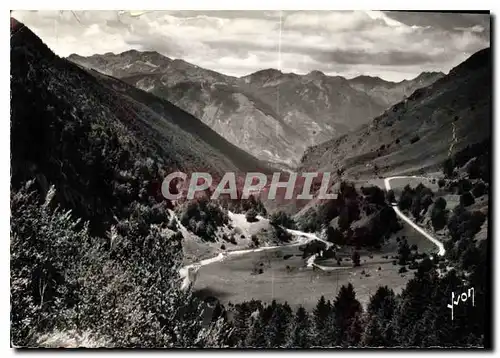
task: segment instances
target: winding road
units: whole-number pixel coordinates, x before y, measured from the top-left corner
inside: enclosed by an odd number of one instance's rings
[[[445,253],[444,245],[438,240],[429,234],[419,226],[413,222],[412,222],[410,218],[403,214],[398,207],[396,203],[391,203],[393,209],[400,218],[406,222],[422,235],[433,243],[438,247],[438,255],[443,256]],[[430,178],[415,176],[397,176],[384,179],[384,184],[387,191],[391,190],[390,181],[394,179],[405,179],[409,178],[418,179],[428,179]]]
[[[203,266],[222,261],[230,256],[237,256],[279,248],[285,246],[297,246],[305,244],[311,241],[316,240],[323,242],[330,248],[333,244],[319,237],[315,234],[289,229],[285,229],[291,234],[299,238],[294,242],[287,245],[267,246],[251,249],[238,250],[220,253],[217,256],[184,266],[178,271],[182,279],[181,290],[187,290],[195,283],[199,269]],[[438,250],[438,255],[443,256],[446,252],[442,243],[424,230],[399,210],[396,203],[391,203],[391,206],[398,216],[426,238],[437,246]],[[390,181],[396,179],[423,179],[428,180],[432,178],[417,176],[396,176],[383,179],[386,191],[391,190]],[[307,267],[311,267],[315,266],[322,270],[329,271],[337,268],[319,266],[314,262],[317,255],[312,255],[307,261]],[[180,225],[179,219],[178,224]]]

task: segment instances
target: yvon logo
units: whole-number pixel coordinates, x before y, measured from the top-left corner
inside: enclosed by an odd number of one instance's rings
[[[451,303],[446,306],[451,309],[451,315],[453,321],[454,319],[454,306],[459,306],[457,305],[461,302],[460,301],[464,303],[470,298],[472,298],[472,306],[475,306],[475,295],[474,288],[469,288],[467,292],[464,292],[457,296],[456,301],[455,298],[455,294],[456,293],[452,292],[451,297]]]

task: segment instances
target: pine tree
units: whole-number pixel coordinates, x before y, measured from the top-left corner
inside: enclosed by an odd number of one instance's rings
[[[330,301],[326,301],[324,296],[321,296],[313,312],[314,328],[314,346],[323,347],[328,346],[332,344],[328,334],[332,329],[332,325],[329,319],[332,313],[332,309]]]
[[[282,304],[278,303],[276,304],[273,300],[274,308],[266,330],[267,342],[268,342],[267,346],[271,348],[276,348],[285,346],[286,339],[289,334],[290,325],[292,316],[292,312],[290,306],[286,303]]]
[[[367,314],[370,316],[378,315],[387,321],[391,320],[396,306],[395,296],[394,291],[386,286],[380,286],[377,290],[375,294],[371,296],[367,309]]]
[[[292,348],[310,348],[312,341],[312,323],[308,313],[304,307],[300,306],[297,310],[293,322],[289,341],[288,346]]]
[[[397,305],[396,298],[394,292],[386,286],[382,286],[377,289],[375,294],[371,296],[367,309],[367,327],[362,339],[362,344],[365,346],[394,346],[393,336],[392,321]]]
[[[364,323],[363,319],[362,312],[357,312],[351,320],[350,326],[349,326],[347,334],[347,339],[343,344],[349,347],[355,347],[360,345],[361,340],[364,330]]]
[[[233,322],[233,330],[231,336],[231,340],[233,346],[239,347],[243,346],[246,339],[246,337],[250,323],[250,316],[252,312],[248,304],[246,302],[239,304],[235,305],[234,309]]]
[[[363,333],[361,341],[362,346],[369,347],[385,347],[385,340],[383,336],[383,332],[382,323],[378,315],[376,315],[369,318],[367,325]]]
[[[265,334],[265,330],[267,323],[264,316],[263,311],[258,311],[258,314],[251,318],[250,322],[247,336],[244,344],[242,343],[236,347],[241,348],[250,347],[253,348],[263,348],[267,345]]]
[[[416,325],[424,315],[425,311],[431,306],[437,304],[433,298],[433,290],[438,280],[437,272],[432,268],[426,272],[423,271],[416,274],[414,278],[409,281],[401,294],[401,301],[395,313],[394,331],[398,333],[397,339],[399,344],[403,346],[410,346],[422,340],[422,334],[425,334],[425,327]],[[424,331],[420,333],[420,327]]]
[[[343,345],[348,344],[351,339],[349,336],[349,329],[355,319],[357,319],[356,316],[362,314],[362,307],[358,300],[355,297],[355,293],[352,284],[350,283],[346,286],[342,286],[339,293],[336,298],[333,305],[335,314],[335,326],[337,333],[335,345]],[[353,337],[354,339],[359,341],[359,338]]]

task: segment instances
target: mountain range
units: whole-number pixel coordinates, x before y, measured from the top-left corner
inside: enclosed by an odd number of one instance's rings
[[[203,68],[179,59],[172,59],[155,52],[142,52],[130,50],[119,54],[109,53],[84,57],[75,54],[68,56],[69,60],[80,65],[120,79],[127,83],[165,99],[200,119],[224,138],[261,160],[283,168],[297,167],[306,148],[326,141],[333,137],[344,134],[371,120],[390,106],[402,100],[417,89],[428,85],[445,75],[440,72],[424,73],[411,80],[405,80],[398,83],[386,81],[377,77],[360,76],[349,80],[340,76],[329,76],[319,71],[313,71],[305,75],[285,73],[275,69],[265,69],[240,78],[229,76]]]
[[[222,176],[226,171],[237,172],[257,171],[267,173],[272,170],[264,163],[225,140],[204,123],[171,103],[134,87],[120,80],[81,67],[54,54],[28,27],[13,20],[11,39],[11,187],[16,190],[34,177],[42,194],[46,194],[51,184],[57,187],[57,201],[80,217],[101,223],[103,227],[127,207],[131,198],[139,198],[147,203],[152,198],[164,202],[160,189],[163,178],[172,171],[190,172],[199,170]]]
[[[491,52],[490,47],[479,51],[453,69],[449,73],[430,85],[414,91],[409,97],[389,108],[384,113],[353,131],[308,149],[301,161],[300,169],[313,168],[318,171],[339,169],[349,176],[370,178],[382,175],[387,176],[395,174],[426,172],[440,170],[444,160],[469,145],[478,143],[491,137]]]

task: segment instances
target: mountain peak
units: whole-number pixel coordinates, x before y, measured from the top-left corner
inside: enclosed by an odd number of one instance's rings
[[[319,78],[327,76],[321,71],[317,70],[312,70],[314,71],[311,71],[305,76],[310,77]]]
[[[476,52],[463,62],[457,66],[452,69],[449,74],[451,75],[455,75],[465,71],[474,71],[474,70],[491,66],[491,56],[492,56],[490,47],[488,47],[483,49]]]
[[[395,82],[388,81],[381,78],[377,76],[364,75],[360,75],[358,76],[350,79],[349,82],[359,84],[370,85],[374,86],[386,84],[392,84]]]
[[[426,80],[434,78],[438,79],[446,75],[442,72],[432,71],[424,71],[417,76],[411,80],[406,80],[409,81],[413,81]]]
[[[265,69],[257,71],[249,75],[249,76],[256,77],[276,77],[282,75],[283,73],[279,70],[272,68],[267,68],[269,69]]]
[[[117,55],[139,55],[140,53],[140,52],[134,49],[130,49],[130,50],[125,51]]]

